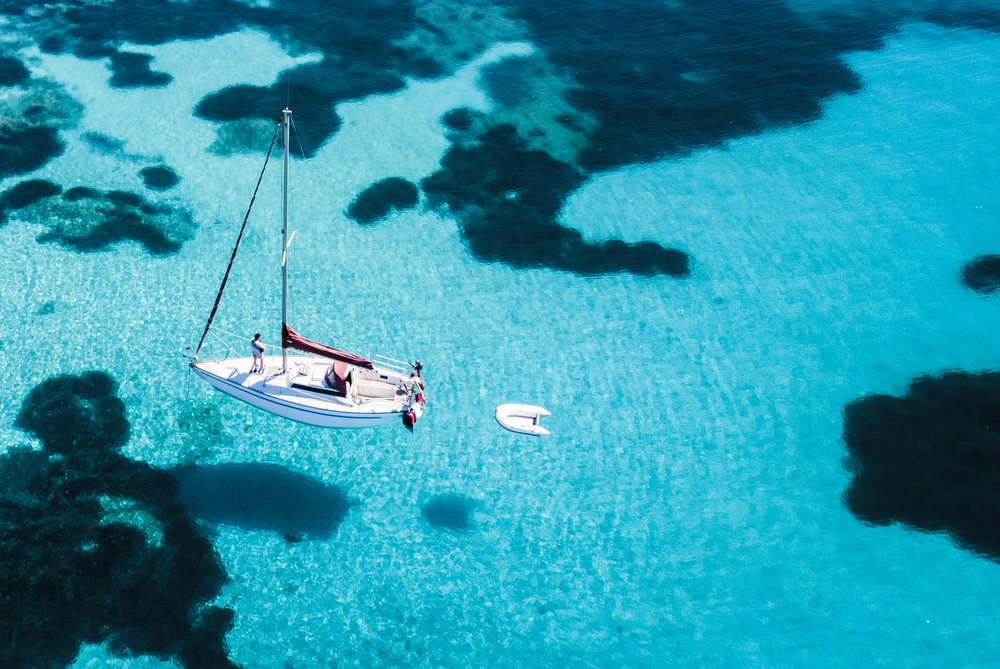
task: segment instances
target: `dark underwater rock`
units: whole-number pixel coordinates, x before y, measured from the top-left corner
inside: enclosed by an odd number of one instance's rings
[[[40,440],[48,451],[65,455],[108,449],[116,451],[126,444],[130,435],[130,425],[127,419],[125,405],[116,395],[117,384],[109,375],[99,372],[90,372],[75,376],[56,376],[43,381],[28,394],[16,419],[15,426]]]
[[[648,276],[657,275],[684,277],[690,275],[690,259],[686,253],[651,242],[629,243],[618,240],[588,243],[578,231],[558,224],[557,216],[566,197],[584,182],[585,176],[572,166],[556,160],[543,151],[531,150],[511,125],[502,125],[487,131],[473,144],[452,146],[441,160],[441,170],[424,179],[421,184],[432,206],[445,206],[461,220],[460,230],[472,255],[483,262],[499,262],[518,268],[543,267],[585,275],[625,272]]]
[[[118,450],[128,442],[130,425],[114,379],[100,371],[48,378],[27,394],[14,424],[42,442],[43,451],[15,448],[0,456],[0,588],[5,601],[0,616],[0,665],[6,669],[68,668],[83,643],[103,643],[110,652],[123,658],[145,655],[179,662],[184,669],[235,669],[225,650],[225,633],[232,627],[233,611],[211,605],[227,578],[217,553],[176,498],[177,482],[170,474],[124,457]]]
[[[32,204],[44,198],[55,196],[62,192],[62,187],[47,180],[35,179],[21,182],[0,194],[0,208],[7,209],[19,209]]]
[[[964,265],[961,271],[961,282],[964,286],[981,294],[988,295],[993,293],[1000,289],[1000,255],[983,255],[975,258]]]
[[[392,42],[403,37],[417,26],[413,4],[404,0],[389,0],[378,3],[324,3],[316,0],[283,5],[280,12],[257,14],[268,29],[279,34],[288,35],[299,44],[306,44],[328,55],[324,62],[304,65],[283,73],[273,85],[265,87],[238,85],[210,94],[198,103],[194,112],[199,118],[220,123],[248,119],[266,119],[275,121],[289,99],[293,100],[297,139],[293,147],[297,152],[300,145],[306,157],[312,157],[323,143],[340,128],[341,120],[335,109],[337,102],[401,90],[405,85],[404,76],[430,77],[442,74],[442,69],[431,60],[416,57]]]
[[[26,82],[30,79],[30,73],[20,60],[16,57],[5,55],[0,55],[0,86],[14,86]]]
[[[152,71],[149,66],[154,57],[145,53],[123,52],[116,52],[110,55],[110,66],[113,73],[109,84],[115,88],[160,87],[168,85],[172,81],[172,77],[167,73]]]
[[[453,493],[447,493],[433,498],[422,508],[422,517],[430,524],[436,528],[464,532],[474,529],[471,514],[481,504],[476,500]]]
[[[870,395],[847,404],[844,414],[844,438],[848,451],[846,466],[853,477],[844,495],[847,508],[859,519],[874,526],[898,523],[917,530],[948,533],[957,544],[970,551],[1000,562],[1000,381],[1000,373],[949,372],[938,376],[918,376],[910,385],[905,396]]]
[[[139,208],[143,206],[145,202],[143,198],[134,192],[117,190],[104,193],[104,198],[118,206],[125,207],[132,207]]]
[[[369,95],[392,92],[403,88],[404,81],[394,67],[374,68],[363,58],[334,66],[327,62],[302,66],[282,74],[274,85],[267,87],[243,85],[232,86],[207,96],[196,105],[195,116],[222,124],[247,119],[265,119],[276,122],[288,99],[296,100],[293,117],[296,139],[291,149],[296,153],[301,149],[306,158],[311,158],[327,139],[339,130],[342,121],[335,111],[336,103],[343,100],[359,99]]]
[[[289,96],[296,101],[293,117],[296,128],[296,141],[292,146],[293,152],[298,153],[300,145],[306,157],[312,157],[326,139],[339,130],[341,121],[334,108],[341,95],[353,97],[350,92],[337,90],[330,83],[330,77],[324,66],[313,65],[299,68],[281,75],[279,82],[270,87],[242,85],[233,86],[209,95],[202,99],[195,108],[195,115],[206,120],[228,124],[247,119],[266,119],[276,124]],[[349,85],[338,76],[337,80],[352,88],[357,88],[354,92],[359,98],[366,85],[360,81]],[[349,67],[344,73],[346,78],[352,75]]]
[[[407,180],[399,177],[391,177],[375,183],[363,191],[351,204],[347,210],[347,216],[362,224],[372,224],[388,216],[393,210],[398,211],[414,208],[419,200],[419,192],[416,186]]]
[[[460,131],[465,131],[470,129],[475,119],[483,115],[466,107],[461,107],[447,112],[442,118],[442,123],[450,129]]]
[[[0,127],[0,179],[31,172],[41,167],[64,151],[65,145],[59,137],[57,128],[45,125],[37,125],[20,128]]]
[[[112,245],[127,240],[138,242],[152,255],[166,255],[178,252],[183,243],[193,236],[195,225],[189,213],[165,205],[151,204],[139,195],[128,191],[103,192],[87,187],[75,187],[62,194],[60,185],[40,180],[22,182],[0,194],[0,204],[6,210],[19,210],[19,218],[46,226],[48,230],[38,236],[39,242],[54,242],[81,252],[94,252],[103,250]]]
[[[599,122],[580,157],[580,167],[597,171],[686,153],[766,130],[814,121],[822,115],[821,101],[835,95],[860,91],[862,82],[843,60],[842,54],[880,46],[882,38],[894,28],[891,21],[880,15],[838,26],[839,30],[821,30],[806,24],[782,2],[751,0],[734,7],[728,0],[712,0],[668,4],[629,0],[612,4],[591,0],[562,5],[557,13],[542,3],[525,0],[509,0],[517,15],[531,27],[534,42],[556,66],[571,72],[579,86],[567,95],[571,105]]]
[[[59,130],[74,127],[83,114],[83,106],[61,86],[50,79],[25,77],[26,69],[22,71],[14,61],[4,61],[0,54],[0,69],[6,64],[8,80],[17,79],[17,87],[8,89],[0,99],[0,179],[33,172],[64,152],[65,144],[59,136]]]
[[[92,188],[79,186],[69,189],[63,195],[64,199],[68,201],[73,202],[86,198],[87,199],[103,199],[103,194],[102,192]]]
[[[286,537],[326,539],[332,536],[345,518],[352,504],[339,488],[281,466],[256,463],[234,464],[191,466],[173,470],[180,486],[178,498],[193,515],[209,522],[237,526],[245,529],[270,531]]]
[[[140,172],[146,186],[154,190],[165,191],[174,187],[181,181],[179,176],[171,167],[164,165],[143,168]]]
[[[484,212],[471,205],[453,208],[471,254],[484,262],[502,262],[516,268],[545,267],[587,275],[619,272],[680,277],[690,274],[690,258],[681,251],[654,244],[586,243],[581,236],[554,223],[557,211],[573,189],[561,182],[565,165],[582,178],[627,164],[681,157],[743,137],[815,121],[822,116],[825,100],[861,90],[862,82],[845,61],[843,55],[880,47],[904,22],[929,21],[948,26],[996,31],[1000,25],[1000,11],[945,3],[902,3],[843,11],[834,7],[812,22],[775,0],[668,2],[583,0],[554,7],[538,0],[505,0],[490,7],[517,26],[517,37],[531,41],[548,67],[537,71],[565,73],[564,87],[540,85],[528,59],[511,59],[486,67],[481,82],[501,108],[495,127],[511,109],[530,102],[538,86],[559,98],[552,123],[524,131],[521,140],[539,140],[532,132],[559,134],[570,128],[573,140],[551,139],[558,165],[530,165],[540,179],[535,195],[556,201],[558,206],[541,206],[510,188],[511,202],[501,205],[487,198]],[[46,5],[0,0],[0,12],[39,26],[37,40],[45,53],[71,52],[85,58],[111,58],[116,85],[159,85],[166,75],[150,72],[145,55],[118,52],[123,43],[160,45],[178,40],[204,39],[246,28],[263,30],[297,53],[320,52],[324,60],[285,71],[271,87],[235,86],[211,93],[196,105],[196,116],[220,124],[216,153],[266,149],[263,118],[273,123],[287,100],[292,99],[303,153],[310,158],[340,126],[336,103],[404,88],[407,77],[436,77],[482,49],[447,48],[462,40],[466,27],[454,12],[426,11],[430,4],[388,0],[375,3],[315,0],[253,4],[217,0],[177,3],[143,0]],[[0,177],[30,172],[63,150],[54,125],[34,121],[32,128],[10,127],[0,132]],[[444,174],[431,181],[432,188],[451,190],[450,180],[488,182],[509,178],[510,164],[488,149],[466,164],[476,175]],[[443,120],[453,130],[481,135],[487,144],[497,138],[454,111]],[[467,151],[476,138],[455,138],[455,150]],[[464,161],[454,159],[440,171],[446,174]],[[523,233],[526,243],[522,250],[512,240]],[[23,76],[13,62],[11,80]]]
[[[284,74],[269,87],[238,86],[208,95],[197,107],[197,116],[217,122],[264,118],[274,121],[290,97],[293,104],[300,141],[307,156],[311,156],[341,125],[335,110],[336,102],[403,89],[407,75],[425,78],[445,74],[441,66],[421,50],[400,47],[400,42],[418,27],[415,4],[408,0],[382,0],[378,3],[311,0],[275,3],[265,8],[227,0],[209,0],[187,3],[165,3],[154,0],[125,0],[103,3],[61,5],[58,20],[44,25],[38,41],[45,53],[73,53],[83,58],[111,58],[113,87],[159,86],[169,82],[169,75],[151,71],[147,54],[118,51],[123,43],[158,45],[180,40],[206,39],[245,28],[263,30],[300,53],[314,51],[325,54],[322,63],[304,65]],[[0,12],[19,17],[31,5],[5,0],[0,0]]]
[[[552,119],[575,133],[579,144],[573,158],[558,157],[584,176],[625,165],[681,157],[743,137],[815,121],[822,116],[824,102],[834,96],[859,92],[863,83],[842,58],[846,54],[879,47],[903,22],[921,20],[996,31],[1000,25],[1000,12],[937,5],[929,11],[917,7],[872,8],[860,17],[832,10],[814,24],[806,22],[785,3],[768,0],[658,3],[635,0],[613,3],[591,0],[553,6],[533,0],[506,0],[501,4],[529,29],[532,42],[555,69],[573,77],[562,95],[572,111]],[[519,198],[507,203],[486,202],[485,208],[454,206],[454,181],[496,182],[507,178],[509,166],[491,150],[470,148],[475,139],[453,138],[455,146],[425,189],[444,196],[459,221],[468,248],[477,259],[520,267],[546,267],[588,275],[616,272],[687,277],[691,259],[681,251],[648,243],[632,246],[613,239],[609,246],[584,243],[579,236],[554,224],[556,207],[540,207]],[[532,87],[529,59],[512,58],[484,68],[480,82],[503,112],[531,103]],[[562,168],[536,164],[538,183],[561,205],[574,189],[562,183]],[[443,123],[453,130],[467,131],[472,125],[472,116],[451,111]],[[522,129],[521,140],[537,139],[532,133],[550,131],[542,128]],[[479,136],[485,145],[496,140],[492,129]],[[476,160],[466,160],[469,151],[478,153]],[[524,249],[513,241],[526,240]]]

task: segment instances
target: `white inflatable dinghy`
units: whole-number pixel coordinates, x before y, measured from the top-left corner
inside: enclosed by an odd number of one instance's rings
[[[538,436],[543,436],[551,433],[539,425],[540,418],[552,414],[542,407],[517,404],[504,404],[497,407],[495,415],[497,421],[503,428],[516,433]]]

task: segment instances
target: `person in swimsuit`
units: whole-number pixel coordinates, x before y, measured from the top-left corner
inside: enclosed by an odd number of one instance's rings
[[[253,358],[253,364],[251,369],[251,373],[264,372],[263,355],[266,347],[260,339],[260,333],[256,333],[253,340],[251,340],[251,346]]]

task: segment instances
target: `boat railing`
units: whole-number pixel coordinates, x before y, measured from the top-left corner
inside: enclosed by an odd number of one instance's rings
[[[377,354],[371,357],[377,365],[391,369],[405,376],[409,372],[412,367],[410,363],[385,356]]]

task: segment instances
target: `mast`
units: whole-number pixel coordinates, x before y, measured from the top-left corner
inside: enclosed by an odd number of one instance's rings
[[[287,238],[289,191],[289,148],[291,111],[286,108],[282,112],[283,146],[283,175],[282,206],[282,245],[283,249],[282,258],[282,328],[283,332],[288,319],[288,242]],[[282,371],[286,373],[288,369],[287,358],[287,347],[284,336],[282,336]]]

